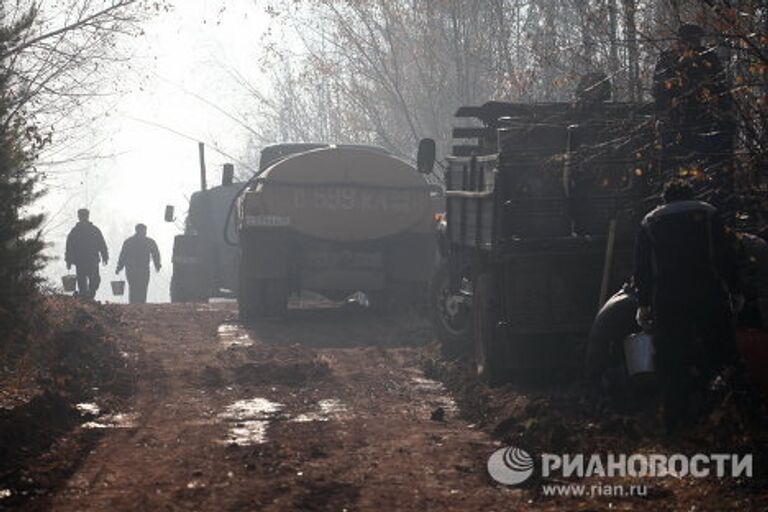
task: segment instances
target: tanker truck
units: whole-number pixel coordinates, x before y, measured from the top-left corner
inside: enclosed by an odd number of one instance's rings
[[[260,173],[251,180],[239,198],[238,211],[238,235],[240,251],[238,298],[241,319],[247,321],[259,316],[280,314],[286,310],[289,296],[292,292],[311,291],[333,300],[341,300],[357,292],[365,292],[372,306],[386,310],[426,300],[428,282],[436,261],[435,198],[442,193],[411,165],[377,147],[348,145],[342,146],[284,144],[263,149]]]

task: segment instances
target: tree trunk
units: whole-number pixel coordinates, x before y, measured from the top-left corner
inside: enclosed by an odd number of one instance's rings
[[[608,0],[609,30],[609,68],[611,77],[614,82],[614,89],[617,85],[615,84],[620,67],[618,53],[617,35],[618,29],[617,5],[616,0]]]
[[[627,49],[628,86],[629,100],[634,102],[639,100],[640,93],[639,74],[639,63],[636,24],[636,5],[635,0],[623,0]]]

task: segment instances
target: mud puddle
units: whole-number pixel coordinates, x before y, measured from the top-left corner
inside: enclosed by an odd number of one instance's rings
[[[240,326],[235,324],[223,324],[218,327],[217,336],[218,341],[227,348],[232,347],[250,347],[254,345],[254,342],[247,332]]]
[[[101,411],[100,407],[95,403],[79,403],[74,407],[84,416],[96,416],[100,415]]]
[[[121,412],[111,413],[103,413],[99,405],[93,402],[77,403],[74,408],[80,413],[82,417],[90,420],[82,422],[81,428],[86,429],[100,429],[123,428],[136,428],[137,424],[138,414]]]
[[[90,421],[83,423],[82,428],[89,429],[124,429],[137,428],[138,413],[115,413],[101,416],[94,421]]]
[[[267,431],[271,422],[277,419],[285,405],[273,402],[265,398],[256,397],[249,399],[239,400],[226,407],[223,413],[218,416],[231,424],[223,443],[227,445],[246,446],[265,443],[267,439]]]
[[[352,415],[346,405],[341,400],[334,398],[318,400],[314,410],[296,415],[289,421],[297,423],[340,421],[348,420]]]
[[[271,425],[277,421],[284,421],[292,423],[303,423],[341,421],[349,420],[353,416],[346,404],[339,399],[335,398],[321,399],[311,406],[307,411],[294,414],[288,413],[284,404],[273,402],[265,398],[258,397],[244,400],[239,400],[227,406],[223,412],[218,415],[219,419],[226,421],[229,425],[226,436],[221,442],[226,445],[247,446],[266,443],[269,439],[268,432]]]
[[[438,413],[440,418],[451,417],[455,417],[459,415],[459,407],[454,399],[443,383],[423,376],[415,376],[411,378],[412,388],[416,391],[419,396],[420,401],[426,407],[435,411],[441,410],[442,412]]]

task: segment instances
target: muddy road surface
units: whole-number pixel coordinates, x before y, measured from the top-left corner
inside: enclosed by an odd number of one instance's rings
[[[419,365],[419,347],[432,337],[427,323],[415,318],[382,318],[355,308],[292,309],[286,318],[266,321],[247,329],[237,324],[233,305],[164,305],[128,308],[127,317],[138,326],[141,336],[141,360],[137,394],[130,410],[101,415],[94,409],[90,427],[107,431],[74,475],[62,486],[49,503],[55,511],[114,510],[511,510],[525,501],[522,494],[493,485],[485,470],[486,456],[497,447],[490,437],[459,417],[454,401],[439,382],[424,377]]]
[[[359,307],[296,303],[285,318],[265,320],[247,328],[238,324],[233,303],[109,307],[126,334],[116,361],[132,373],[129,397],[110,402],[100,387],[93,402],[71,406],[82,422],[10,485],[0,485],[0,510],[111,511],[296,511],[463,510],[467,511],[652,510],[675,511],[768,510],[764,426],[753,432],[740,426],[736,414],[723,409],[684,439],[665,438],[652,414],[623,416],[600,408],[570,381],[538,390],[509,385],[494,390],[480,385],[459,362],[442,361],[428,322],[417,316],[383,317]],[[518,487],[496,484],[487,471],[488,456],[505,446],[518,446],[536,453],[754,453],[755,476],[747,478],[694,478],[674,473],[658,479],[600,477],[531,479]],[[577,494],[547,494],[546,487],[562,486]],[[639,495],[615,495],[617,486],[630,493],[634,484]]]

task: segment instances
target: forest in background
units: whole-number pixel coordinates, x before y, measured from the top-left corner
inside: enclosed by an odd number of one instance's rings
[[[260,124],[253,133],[252,150],[276,141],[336,141],[378,144],[406,158],[412,158],[419,138],[434,137],[443,153],[448,149],[455,110],[462,105],[478,105],[490,100],[519,102],[572,101],[579,78],[587,73],[604,72],[610,77],[614,101],[650,101],[653,72],[659,53],[673,43],[678,26],[688,22],[700,25],[706,33],[706,44],[716,47],[736,101],[740,125],[737,155],[743,165],[764,179],[768,85],[768,6],[761,0],[395,0],[331,0],[291,1],[271,0],[268,8],[274,29],[266,36],[259,64],[273,81],[267,89],[241,78],[241,84],[253,97]]]

